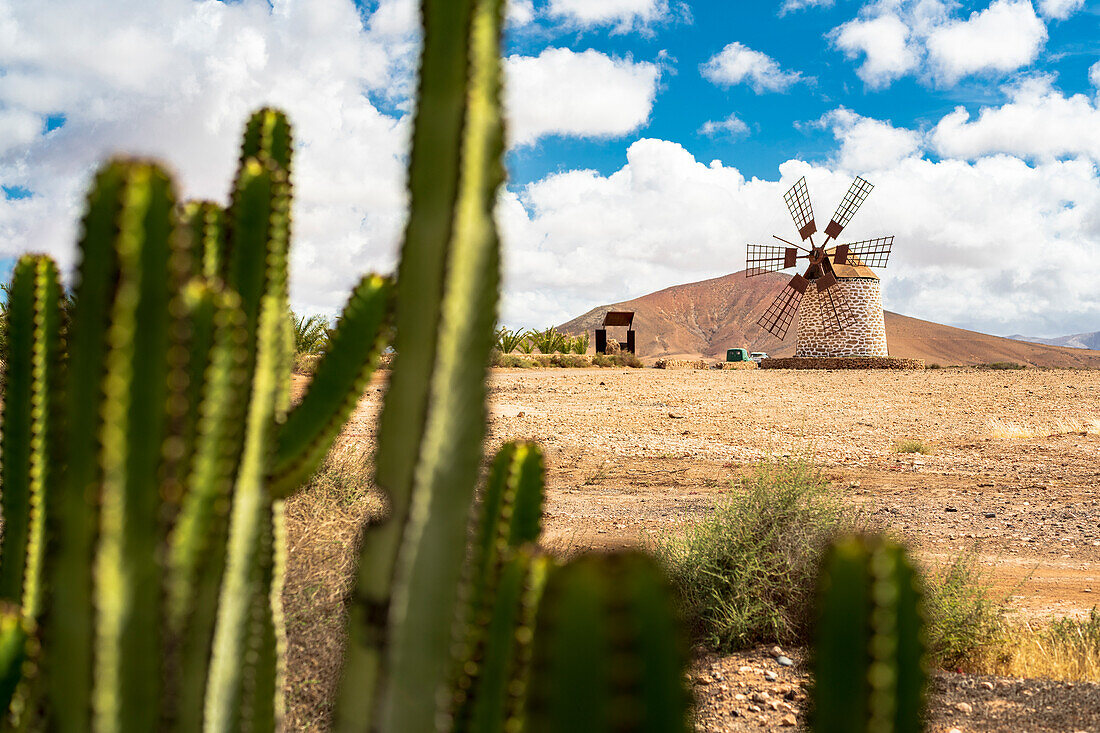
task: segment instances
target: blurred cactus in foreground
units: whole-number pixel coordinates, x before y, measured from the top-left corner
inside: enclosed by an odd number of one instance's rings
[[[848,537],[833,544],[825,558],[819,582],[819,595],[814,668],[813,729],[819,733],[914,733],[923,730],[923,704],[926,679],[918,576],[902,548],[893,542],[878,538]]]

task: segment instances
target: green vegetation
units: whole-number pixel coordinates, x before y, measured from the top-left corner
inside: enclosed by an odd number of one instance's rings
[[[18,612],[0,622],[0,691],[10,698],[9,714],[21,727],[62,731],[273,728],[280,713],[282,500],[319,464],[349,414],[377,356],[391,288],[385,279],[369,275],[354,290],[337,334],[309,392],[295,410],[288,411],[292,336],[286,298],[289,207],[290,129],[281,113],[262,109],[249,120],[230,208],[214,218],[209,205],[186,205],[177,219],[173,181],[155,164],[131,160],[111,161],[98,172],[88,199],[71,325],[62,354],[63,299],[55,264],[44,256],[23,256],[12,277],[5,362],[8,366],[3,404],[4,542],[0,556],[0,593]],[[63,385],[59,377],[62,358],[71,366]]]
[[[505,328],[500,328],[496,333],[496,341],[495,348],[503,354],[508,354],[517,349],[521,343],[527,339],[527,333],[521,329],[511,330]]]
[[[1004,619],[1006,598],[994,597],[991,583],[980,567],[977,547],[973,546],[967,551],[948,562],[930,571],[927,584],[926,611],[929,628],[928,634],[930,655],[935,663],[950,668],[966,663],[977,666],[1004,642]]]
[[[895,442],[893,449],[895,453],[917,453],[927,455],[933,452],[932,448],[918,439],[900,439]]]
[[[669,573],[691,632],[697,640],[719,651],[730,651],[761,643],[804,644],[810,641],[816,595],[815,582],[826,548],[852,533],[870,529],[853,508],[810,462],[796,460],[764,463],[732,487],[710,517],[659,540],[657,554]],[[930,572],[926,585],[924,604],[930,660],[951,668],[965,660],[987,660],[1003,640],[1004,599],[996,598],[979,568],[975,549]]]
[[[570,340],[570,346],[572,353],[583,355],[586,354],[590,344],[590,339],[588,333],[586,332],[574,337]]]
[[[716,650],[729,651],[760,642],[803,643],[808,639],[814,599],[814,584],[823,551],[834,538],[855,527],[819,470],[805,460],[762,463],[750,476],[733,485],[711,516],[661,541],[657,550],[678,592],[685,615],[695,636]]]
[[[999,370],[1022,370],[1027,368],[1025,365],[1013,362],[994,362],[990,363],[985,363],[976,365],[976,368],[980,369]]]
[[[347,606],[342,682],[334,719],[338,731],[687,731],[690,702],[684,679],[687,656],[667,579],[653,560],[632,552],[577,558],[561,566],[537,550],[544,490],[543,455],[530,443],[507,444],[498,453],[481,494],[476,533],[468,525],[478,488],[486,426],[486,383],[499,291],[501,247],[492,213],[503,178],[500,41],[503,0],[424,0],[422,58],[408,175],[410,209],[396,281],[369,274],[354,288],[302,400],[290,409],[290,371],[297,344],[287,302],[292,132],[282,113],[264,108],[249,118],[229,207],[197,201],[177,208],[172,180],[155,164],[123,158],[101,168],[89,194],[72,320],[66,340],[58,268],[45,256],[24,256],[16,266],[9,305],[2,445],[4,534],[0,569],[0,699],[16,729],[71,731],[274,731],[283,723],[285,503],[322,463],[360,396],[392,329],[396,354],[378,428],[373,483],[388,495],[388,518],[365,529]],[[741,486],[741,500],[701,543],[720,592],[737,591],[745,609],[698,603],[719,644],[805,633],[809,561],[843,521],[812,468],[794,464],[773,467]],[[770,594],[763,605],[747,591],[753,582]],[[689,564],[668,563],[684,578]]]
[[[329,323],[324,317],[317,315],[307,317],[290,314],[293,323],[295,344],[295,355],[320,355],[327,349],[329,337]]]
[[[604,367],[613,367],[644,368],[644,363],[636,355],[628,352],[621,352],[617,354],[597,354],[592,357],[592,362],[593,366]]]

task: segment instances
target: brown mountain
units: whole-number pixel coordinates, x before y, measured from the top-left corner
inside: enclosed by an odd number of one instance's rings
[[[742,271],[713,279],[671,287],[635,299],[597,307],[557,328],[566,333],[590,332],[602,324],[604,313],[610,309],[634,311],[638,355],[646,359],[664,356],[690,358],[723,358],[727,348],[742,347],[776,356],[793,356],[797,326],[792,327],[782,342],[756,326],[756,322],[790,277],[780,274],[764,275],[749,279]],[[1008,361],[1046,367],[1100,368],[1100,351],[1046,345],[993,336],[916,319],[887,311],[885,317],[890,354],[894,357],[923,359],[927,362],[945,365],[967,365]],[[608,336],[625,338],[613,328]]]

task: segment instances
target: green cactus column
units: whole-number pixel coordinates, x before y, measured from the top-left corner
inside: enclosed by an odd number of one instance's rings
[[[56,400],[60,379],[60,282],[56,265],[47,257],[26,255],[17,262],[8,293],[6,351],[3,356],[5,369],[0,450],[2,457],[2,490],[0,496],[4,525],[0,556],[0,601],[22,608],[22,616],[33,627],[40,605],[45,500],[47,489],[53,478],[56,459]]]
[[[813,729],[819,733],[917,733],[923,729],[924,686],[926,681],[920,597],[917,574],[899,545],[879,538],[849,537],[835,543],[825,557],[819,582],[819,598],[814,661]]]

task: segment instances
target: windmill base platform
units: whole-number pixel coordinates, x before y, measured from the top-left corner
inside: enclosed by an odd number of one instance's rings
[[[764,359],[758,366],[763,369],[816,369],[820,370],[863,369],[921,370],[925,368],[924,360],[917,359],[909,359],[890,357],[860,357],[806,357],[774,358]]]

